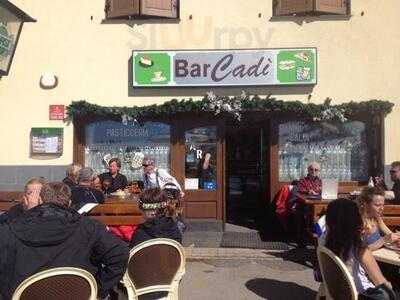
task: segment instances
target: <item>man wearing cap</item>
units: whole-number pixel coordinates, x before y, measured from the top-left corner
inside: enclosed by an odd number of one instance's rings
[[[72,207],[78,210],[84,205],[88,203],[104,203],[104,194],[99,190],[94,187],[94,180],[96,176],[94,172],[91,168],[86,167],[81,169],[78,173],[78,185],[71,189],[72,194],[71,198],[72,202]]]
[[[143,177],[144,189],[158,188],[164,189],[165,184],[172,183],[179,189],[181,198],[184,197],[184,193],[181,187],[175,178],[171,175],[164,169],[158,168],[155,165],[154,160],[146,156],[143,160],[142,165],[144,169],[143,173]]]

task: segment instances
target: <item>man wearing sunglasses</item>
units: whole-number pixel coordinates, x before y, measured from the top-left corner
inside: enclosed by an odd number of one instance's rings
[[[179,189],[180,193],[180,197],[183,198],[184,194],[181,187],[175,178],[171,175],[164,169],[158,168],[156,167],[153,158],[145,157],[142,162],[143,172],[143,181],[145,190],[153,188],[157,188],[164,189],[164,185],[172,183]]]
[[[376,177],[375,180],[377,186],[382,188],[386,190],[385,194],[385,198],[390,200],[394,200],[399,203],[400,203],[400,161],[395,161],[391,163],[390,175],[391,179],[394,184],[393,185],[392,189],[389,191],[382,177]]]
[[[298,187],[298,192],[301,193],[311,195],[319,195],[321,194],[322,182],[319,176],[320,172],[320,167],[319,163],[315,162],[311,162],[309,166],[308,167],[308,173],[306,177],[300,180]]]

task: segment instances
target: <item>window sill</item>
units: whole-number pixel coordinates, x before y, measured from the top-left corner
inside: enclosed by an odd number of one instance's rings
[[[326,14],[323,14],[319,15],[300,15],[278,16],[273,16],[268,20],[271,22],[285,22],[290,21],[298,23],[307,23],[321,21],[348,21],[353,16],[351,15],[340,15]]]

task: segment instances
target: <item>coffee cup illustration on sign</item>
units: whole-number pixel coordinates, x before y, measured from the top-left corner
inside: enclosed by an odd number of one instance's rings
[[[149,56],[141,56],[139,60],[140,65],[143,67],[151,67],[153,64],[152,58]]]
[[[167,77],[163,76],[163,72],[161,71],[155,71],[154,73],[154,77],[150,80],[153,82],[161,82],[166,80],[166,78]]]

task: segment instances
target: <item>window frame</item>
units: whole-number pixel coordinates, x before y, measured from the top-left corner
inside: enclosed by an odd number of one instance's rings
[[[290,13],[279,13],[280,2],[285,0],[272,0],[272,10],[273,18],[297,17],[301,16],[305,17],[312,16],[322,16],[345,17],[350,17],[351,13],[351,0],[341,0],[346,2],[346,13],[334,12],[318,11],[318,7],[327,7],[318,2],[322,0],[309,0],[312,7],[311,9],[306,9],[303,11],[294,12]]]

